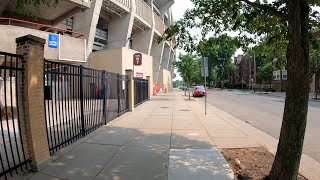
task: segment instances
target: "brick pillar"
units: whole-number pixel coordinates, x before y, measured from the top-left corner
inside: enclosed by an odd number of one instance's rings
[[[44,107],[44,80],[43,76],[44,70],[44,49],[45,39],[44,39],[30,35],[24,36],[16,39],[17,47],[17,54],[23,55],[22,66],[25,70],[18,79],[21,86],[19,87],[18,94],[20,100],[21,116],[22,121],[21,126],[22,139],[24,139],[25,149],[31,161],[31,168],[34,170],[40,170],[47,164],[47,160],[50,158],[47,137],[45,116]]]
[[[146,78],[148,82],[148,99],[150,99],[150,98],[153,93],[153,88],[150,76],[146,76]]]
[[[134,112],[134,74],[133,70],[126,70],[126,74],[128,77],[128,90],[129,106],[129,111]]]

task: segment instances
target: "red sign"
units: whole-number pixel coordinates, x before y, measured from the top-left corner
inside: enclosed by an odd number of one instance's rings
[[[143,79],[143,73],[139,72],[136,72],[136,78],[140,78]]]
[[[140,53],[135,53],[133,57],[133,64],[136,66],[141,66],[142,64],[142,54]]]

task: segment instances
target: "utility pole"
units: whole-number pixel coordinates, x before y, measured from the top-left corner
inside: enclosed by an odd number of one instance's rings
[[[256,59],[254,54],[254,93],[256,89]]]
[[[202,57],[201,70],[201,74],[204,78],[205,95],[205,115],[207,115],[207,91],[206,82],[206,78],[208,75],[208,58],[206,57]]]

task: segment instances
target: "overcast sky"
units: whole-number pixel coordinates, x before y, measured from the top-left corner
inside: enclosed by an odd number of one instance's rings
[[[184,12],[188,9],[191,9],[193,7],[193,3],[189,0],[175,0],[175,2],[172,7],[172,11],[175,22],[176,21],[183,17]],[[176,78],[173,80],[182,80],[181,75],[180,77],[179,73],[175,72],[176,74]],[[179,54],[181,52],[182,52],[181,50],[177,49],[177,59]]]

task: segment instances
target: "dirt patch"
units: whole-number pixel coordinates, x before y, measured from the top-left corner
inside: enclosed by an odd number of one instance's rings
[[[269,173],[272,167],[272,164],[274,160],[274,155],[265,149],[265,148],[260,147],[258,148],[254,148],[232,149],[222,149],[222,152],[232,169],[236,177],[240,180],[261,180],[265,178]],[[298,180],[307,180],[307,179],[300,175],[299,174]],[[240,165],[239,163],[240,160]]]

